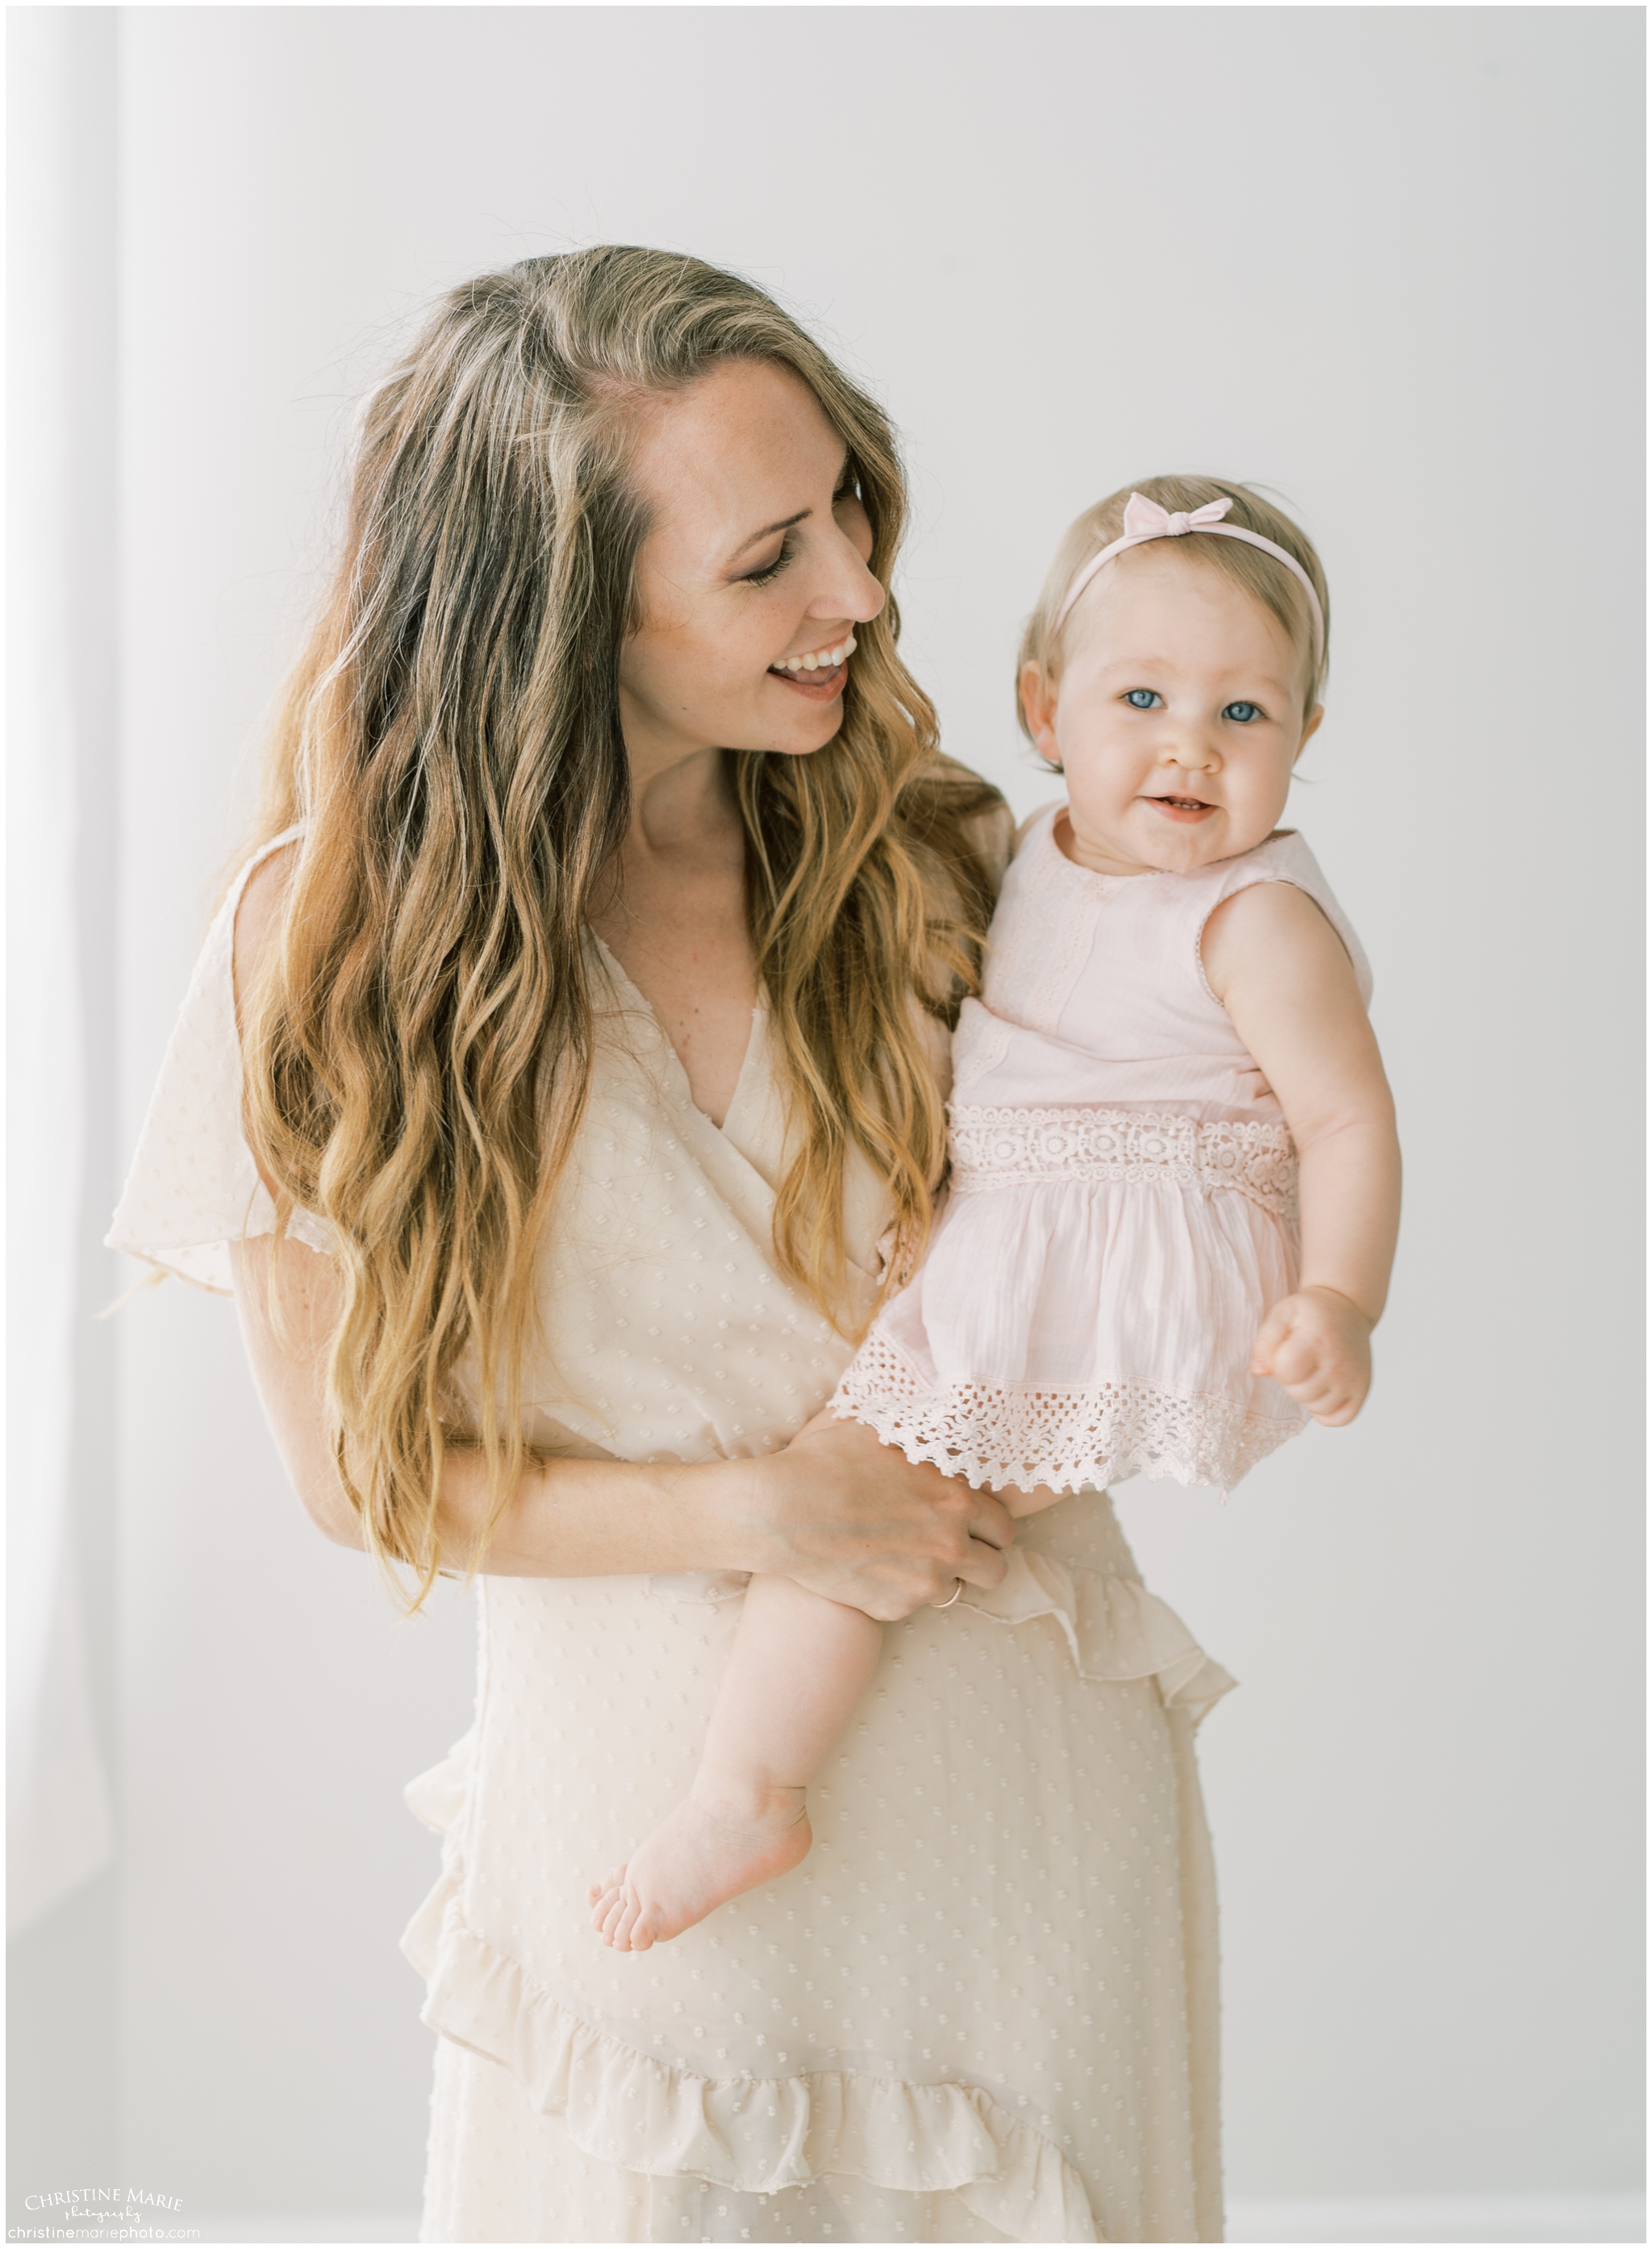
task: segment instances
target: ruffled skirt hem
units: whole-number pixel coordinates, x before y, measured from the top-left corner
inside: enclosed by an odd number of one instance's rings
[[[712,2079],[643,2053],[584,2020],[465,1923],[456,1817],[463,1804],[469,1743],[408,1788],[410,1804],[428,1824],[448,1830],[444,1877],[403,1936],[403,1950],[428,1983],[422,2019],[441,2035],[505,2066],[538,2110],[561,2116],[572,2141],[585,2155],[640,2174],[693,2178],[762,2196],[839,2174],[915,2195],[951,2191],[987,2224],[1018,2242],[1095,2242],[1098,2234],[1083,2180],[1045,2131],[1008,2111],[981,2087],[953,2082],[925,2084],[845,2071]]]
[[[409,1785],[409,1806],[444,1838],[443,1877],[405,1931],[402,1949],[429,1987],[422,2019],[442,2036],[507,2068],[534,2109],[560,2117],[571,2142],[587,2156],[646,2177],[692,2179],[761,2196],[840,2176],[916,2196],[951,2193],[978,2219],[1015,2242],[1091,2242],[1104,2238],[1082,2177],[1058,2145],[1051,2117],[1014,2113],[980,2085],[832,2070],[713,2078],[643,2051],[585,2019],[466,1922],[463,1846],[475,1737],[467,1735],[444,1762]],[[1234,1682],[1163,1602],[1128,1576],[1069,1565],[1034,1549],[1015,1548],[1004,1581],[989,1593],[970,1589],[965,1605],[1011,1628],[1045,1618],[1060,1628],[1081,1677],[1107,1682],[1153,1679],[1166,1708],[1196,1723]]]

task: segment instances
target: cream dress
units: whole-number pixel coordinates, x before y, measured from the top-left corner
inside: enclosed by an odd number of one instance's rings
[[[1215,1901],[1192,1731],[1230,1682],[1140,1581],[1105,1492],[1081,1492],[1023,1524],[1005,1589],[888,1628],[878,1673],[810,1804],[817,1842],[804,1867],[643,1955],[609,1953],[589,1931],[584,1890],[667,1813],[690,1782],[740,1604],[738,1574],[479,1581],[480,1662],[474,1724],[444,1760],[409,1786],[411,1808],[443,1837],[441,1879],[403,1940],[427,1988],[423,2019],[439,2033],[423,2235],[427,2241],[1177,2241],[1220,2239]],[[602,1007],[595,1077],[562,1225],[543,1253],[547,1353],[527,1370],[530,1437],[569,1455],[696,1462],[774,1451],[829,1397],[850,1350],[774,1266],[769,1225],[787,1142],[775,1052],[761,1005],[733,1104],[720,1131],[693,1106],[683,1069],[643,998],[592,939]],[[212,927],[169,1049],[110,1242],[208,1287],[228,1290],[230,1241],[270,1230],[274,1217],[243,1138],[231,977],[232,918],[244,874]],[[867,1290],[884,1211],[869,1173],[850,1185],[850,1236]],[[293,1232],[325,1249],[326,1228],[302,1214]]]

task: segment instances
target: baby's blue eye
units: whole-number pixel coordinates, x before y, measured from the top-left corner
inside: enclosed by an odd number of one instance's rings
[[[1247,725],[1261,718],[1263,714],[1259,707],[1249,701],[1236,701],[1225,706],[1222,716],[1242,725]]]
[[[1128,691],[1123,698],[1130,706],[1140,710],[1148,710],[1160,704],[1161,699],[1154,691],[1140,689]]]

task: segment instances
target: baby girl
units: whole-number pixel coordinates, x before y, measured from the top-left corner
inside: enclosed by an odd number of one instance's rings
[[[1024,731],[1065,781],[1068,797],[1025,829],[990,930],[981,999],[965,1001],[955,1039],[948,1198],[920,1270],[881,1312],[830,1401],[912,1458],[999,1490],[1017,1516],[1134,1474],[1225,1489],[1304,1424],[1350,1422],[1370,1386],[1370,1333],[1383,1308],[1398,1224],[1399,1161],[1391,1099],[1366,1011],[1370,979],[1359,946],[1301,836],[1279,827],[1298,755],[1320,723],[1328,602],[1318,557],[1298,526],[1242,485],[1167,477],[1091,507],[1068,532],[1023,640],[1018,684]],[[883,1627],[784,1578],[754,1578],[691,1793],[614,1878],[592,1888],[593,1923],[609,1945],[633,1951],[682,1932],[722,1902],[795,1867],[811,1847],[805,1792],[848,1722],[879,1657]]]

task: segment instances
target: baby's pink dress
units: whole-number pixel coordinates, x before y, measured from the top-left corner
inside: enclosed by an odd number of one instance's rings
[[[976,1485],[1093,1489],[1135,1474],[1226,1489],[1304,1424],[1307,1416],[1275,1382],[1249,1373],[1253,1341],[1266,1309],[1297,1286],[1296,1156],[1279,1104],[1205,979],[1200,949],[1204,924],[1219,903],[1255,883],[1289,882],[1313,898],[1346,945],[1367,1005],[1372,981],[1362,950],[1304,840],[1283,830],[1252,851],[1192,872],[1107,877],[1073,864],[1054,841],[1057,806],[1034,818],[1010,869],[990,932],[981,1000],[966,1001],[954,1041],[950,1194],[919,1272],[885,1307],[841,1380],[831,1410],[870,1424],[885,1441]]]

